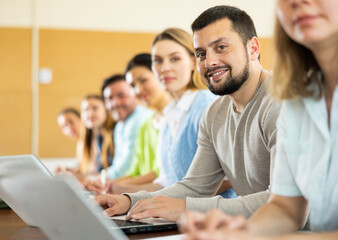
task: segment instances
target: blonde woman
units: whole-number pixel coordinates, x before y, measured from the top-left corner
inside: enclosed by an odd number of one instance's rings
[[[111,165],[113,157],[114,152],[113,137],[113,130],[115,123],[112,118],[105,108],[102,98],[98,95],[93,94],[85,97],[81,104],[81,117],[86,129],[83,139],[83,150],[82,159],[80,164],[78,168],[79,173],[83,175],[90,174],[99,173],[103,169],[105,169]]]
[[[164,110],[164,114],[166,121],[160,136],[161,141],[160,150],[160,167],[164,170],[160,171],[160,178],[155,181],[164,187],[167,187],[181,180],[185,176],[197,150],[197,138],[199,126],[199,122],[204,111],[216,98],[208,89],[197,70],[192,38],[192,36],[183,30],[176,28],[168,28],[155,37],[152,46],[152,67],[156,77],[163,85],[166,90],[173,96],[173,100]],[[236,196],[231,188],[223,194],[227,198]],[[223,190],[227,190],[229,186],[225,182]]]

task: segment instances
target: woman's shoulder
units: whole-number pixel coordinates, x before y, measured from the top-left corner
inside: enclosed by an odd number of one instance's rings
[[[283,112],[288,114],[295,115],[296,115],[303,112],[305,110],[304,99],[299,97],[296,98],[285,100],[282,102],[282,108]]]
[[[201,107],[204,106],[208,106],[215,101],[218,97],[218,96],[212,93],[208,90],[199,90],[197,93],[193,104]]]
[[[293,98],[295,99],[284,100],[281,105],[281,108],[280,113],[278,119],[278,125],[284,126],[288,129],[295,129],[292,131],[297,131],[301,125],[306,111],[304,103],[302,98]]]
[[[226,96],[219,96],[214,94],[208,90],[200,90],[197,95],[195,100],[194,103],[197,107],[202,108],[208,112],[217,112],[221,111],[222,112],[226,111],[227,108],[230,103],[230,99]]]
[[[196,95],[192,105],[189,111],[190,118],[196,119],[193,121],[199,121],[201,118],[204,112],[208,110],[214,103],[216,99],[217,102],[218,97],[207,90],[199,90]]]
[[[218,96],[214,94],[209,90],[198,90],[196,97],[197,98],[207,98],[213,100],[217,99],[218,97]]]

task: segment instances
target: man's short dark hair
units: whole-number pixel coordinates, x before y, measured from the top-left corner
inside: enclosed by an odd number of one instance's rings
[[[198,16],[196,20],[192,23],[191,27],[193,32],[200,30],[213,23],[217,21],[222,19],[227,18],[232,22],[232,28],[239,34],[242,40],[245,45],[252,37],[257,37],[256,29],[252,20],[250,16],[246,12],[239,9],[235,7],[226,5],[219,5],[221,6],[216,6],[208,9]]]
[[[103,93],[105,88],[111,84],[119,81],[125,81],[125,76],[122,74],[115,74],[105,79],[102,84],[101,89],[102,99],[103,97]]]

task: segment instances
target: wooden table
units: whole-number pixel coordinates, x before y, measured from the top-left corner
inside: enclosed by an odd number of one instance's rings
[[[37,239],[42,240],[46,240],[48,239],[42,232],[39,228],[27,226],[11,209],[0,209],[0,240],[19,240],[28,239],[33,240]],[[140,234],[128,235],[129,239],[153,238],[155,237],[166,236],[170,235],[179,234],[179,231],[166,231],[168,232],[148,233]]]

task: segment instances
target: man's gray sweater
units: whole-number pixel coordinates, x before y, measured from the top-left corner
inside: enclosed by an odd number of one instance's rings
[[[197,151],[192,163],[185,177],[179,182],[171,186],[156,192],[142,192],[127,194],[131,199],[132,207],[139,199],[151,198],[159,195],[177,198],[186,199],[186,210],[207,211],[212,208],[218,208],[231,215],[241,214],[248,217],[267,201],[269,194],[269,189],[275,152],[276,134],[276,123],[281,105],[274,101],[267,92],[268,79],[266,79],[247,105],[242,113],[235,113],[232,101],[228,96],[220,97],[205,111],[200,122]],[[215,195],[221,183],[226,175],[239,198],[227,199]]]

